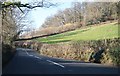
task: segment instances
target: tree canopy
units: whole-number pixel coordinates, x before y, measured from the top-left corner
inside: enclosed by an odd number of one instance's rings
[[[8,44],[14,41],[19,38],[20,33],[24,30],[22,28],[27,25],[22,25],[21,23],[23,22],[21,21],[25,19],[25,17],[29,11],[26,9],[33,9],[37,7],[43,7],[50,8],[48,7],[53,6],[57,5],[50,2],[44,0],[40,1],[34,4],[34,3],[32,4],[28,3],[24,4],[19,1],[17,2],[11,1],[13,2],[7,1],[1,1],[0,4],[1,7],[0,8],[2,12],[2,28],[3,32],[2,30],[3,43],[7,44],[8,42]],[[24,6],[24,10],[23,8]]]

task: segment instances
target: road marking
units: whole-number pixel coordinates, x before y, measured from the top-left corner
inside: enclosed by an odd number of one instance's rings
[[[59,66],[63,68],[64,68],[66,67],[58,63],[54,62],[50,60],[45,60],[47,61],[54,64]]]
[[[27,51],[25,49],[26,54],[29,55]]]
[[[37,56],[33,56],[36,58],[41,59],[41,58]]]
[[[30,56],[34,56],[35,55],[30,55],[25,49],[26,54]]]
[[[29,53],[29,56],[33,56],[35,55],[30,55]]]
[[[33,56],[38,59],[42,59],[41,58],[37,56],[31,55],[25,50],[26,54],[29,56]]]

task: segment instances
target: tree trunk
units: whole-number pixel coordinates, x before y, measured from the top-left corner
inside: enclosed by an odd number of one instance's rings
[[[118,15],[118,24],[120,24],[120,0],[117,5],[117,10],[118,12],[117,11]]]

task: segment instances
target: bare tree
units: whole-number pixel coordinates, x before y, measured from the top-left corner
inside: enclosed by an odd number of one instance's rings
[[[6,1],[1,2],[2,8],[1,6],[2,12],[2,18],[3,22],[2,20],[3,25],[2,23],[3,27],[3,36],[9,41],[13,41],[17,39],[21,32],[23,32],[22,28],[26,26],[28,24],[21,24],[23,23],[27,23],[23,21],[26,21],[25,18],[29,11],[29,9],[33,9],[37,7],[43,7],[50,8],[48,7],[53,6],[57,5],[50,2],[43,0],[39,2],[36,2],[23,4],[20,2],[4,2]],[[9,34],[10,38],[9,36],[10,39],[7,39]],[[9,28],[9,30],[6,29]]]
[[[50,2],[43,0],[42,1],[35,3],[31,4],[25,3],[27,4],[23,4],[20,2],[3,2],[2,4],[2,8],[10,8],[8,7],[12,8],[10,7],[15,8],[17,7],[22,11],[21,7],[25,7],[31,9],[38,7],[45,7],[50,8],[48,7],[53,6],[57,5]]]
[[[117,6],[117,10],[118,18],[118,24],[120,24],[120,1],[115,5]]]

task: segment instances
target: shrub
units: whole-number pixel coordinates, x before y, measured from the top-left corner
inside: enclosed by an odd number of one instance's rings
[[[109,53],[112,60],[114,64],[115,65],[120,66],[120,47],[117,46],[117,47],[110,48],[110,49]]]
[[[102,56],[101,60],[100,60],[102,64],[111,64],[112,65],[113,64],[112,59],[110,56],[109,51],[109,49],[106,49],[102,55]]]
[[[13,46],[6,44],[2,44],[2,67],[4,68],[9,61],[11,60],[14,55],[16,51],[15,52],[15,48],[13,48]]]
[[[120,65],[120,54],[119,56],[120,52],[120,38],[113,38],[115,39],[110,39],[98,40],[82,41],[75,41],[66,43],[62,42],[64,43],[50,44],[46,44],[34,42],[34,43],[32,42],[31,46],[33,46],[33,49],[37,50],[40,54],[49,56],[54,57],[62,58],[67,59],[71,59],[89,62],[95,62],[99,63],[108,64]]]

